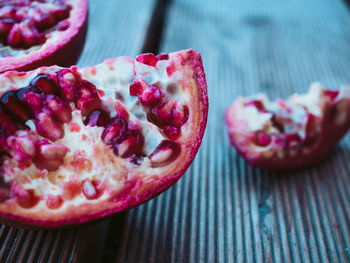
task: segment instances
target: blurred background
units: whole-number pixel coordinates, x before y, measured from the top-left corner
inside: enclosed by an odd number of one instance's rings
[[[318,166],[307,170],[282,174],[269,173],[249,167],[229,143],[224,122],[224,112],[237,96],[262,92],[273,98],[289,96],[292,92],[307,92],[310,82],[321,81],[328,88],[335,89],[344,84],[350,84],[350,10],[346,0],[284,0],[247,1],[227,0],[214,1],[206,0],[90,0],[90,13],[87,41],[78,66],[97,64],[108,58],[124,55],[133,57],[142,52],[170,52],[192,47],[201,53],[207,78],[210,105],[208,126],[199,152],[193,163],[181,180],[164,194],[145,204],[99,223],[70,230],[50,231],[27,231],[0,226],[0,262],[350,262],[350,137],[346,136],[328,159]]]

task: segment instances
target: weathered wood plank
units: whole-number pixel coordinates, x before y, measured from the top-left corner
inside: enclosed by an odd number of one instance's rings
[[[293,91],[306,92],[311,81],[320,80],[329,88],[338,88],[340,84],[350,83],[349,67],[350,63],[350,13],[342,0],[307,1],[288,0],[281,2],[269,0],[263,3],[255,1],[233,1],[173,0],[160,51],[167,52],[188,48],[194,48],[201,52],[207,76],[210,106],[209,119],[206,135],[198,155],[186,175],[176,185],[156,199],[126,213],[126,221],[117,250],[117,262],[317,262],[345,262],[350,260],[350,205],[348,201],[350,196],[349,162],[350,158],[350,136],[346,137],[324,163],[314,168],[299,172],[280,174],[263,172],[248,166],[229,144],[223,120],[224,111],[237,96],[263,92],[274,98],[288,95]]]
[[[125,1],[119,0],[105,1],[89,0],[89,26],[87,38],[83,53],[78,63],[79,66],[91,65],[101,62],[105,59],[122,55],[135,56],[142,48],[146,30],[149,23],[155,1],[153,0],[135,0]],[[96,262],[101,257],[104,247],[104,238],[109,226],[109,220],[97,224],[69,230],[51,231],[37,231],[19,230],[0,225],[0,262]]]

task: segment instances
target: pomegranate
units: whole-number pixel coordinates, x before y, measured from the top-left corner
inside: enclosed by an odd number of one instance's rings
[[[87,0],[18,0],[14,1],[0,1],[0,73],[10,70],[27,71],[41,66],[52,65],[69,66],[76,63],[80,55],[84,45],[87,28],[88,5]]]
[[[281,99],[271,102],[264,94],[248,98],[238,98],[226,112],[226,121],[229,137],[232,144],[243,157],[253,166],[268,170],[285,170],[303,168],[313,165],[323,160],[346,133],[350,127],[350,99],[348,87],[343,87],[339,90],[327,90],[319,83],[312,83],[308,93],[303,95],[295,94],[286,101]]]
[[[159,56],[148,54],[139,55],[135,60],[125,57],[110,59],[96,66],[81,68],[76,67],[62,68],[58,66],[44,67],[28,72],[8,71],[0,75],[1,90],[0,95],[0,178],[1,182],[0,215],[2,222],[19,226],[59,227],[98,219],[138,205],[161,193],[173,184],[183,175],[198,151],[206,125],[208,108],[208,102],[205,77],[200,54],[193,50],[185,50]]]

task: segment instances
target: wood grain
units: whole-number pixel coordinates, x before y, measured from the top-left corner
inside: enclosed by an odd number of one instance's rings
[[[223,120],[224,111],[237,96],[264,92],[273,98],[287,96],[293,92],[306,92],[311,81],[320,80],[329,88],[337,88],[342,84],[350,83],[350,14],[344,2],[339,0],[307,1],[232,1],[174,0],[171,5],[160,51],[166,52],[193,47],[202,53],[208,83],[210,107],[208,127],[200,151],[190,169],[176,185],[159,197],[127,213],[125,221],[129,223],[124,228],[116,255],[116,262],[348,262],[350,258],[350,206],[349,202],[350,188],[349,170],[350,156],[349,135],[336,147],[331,156],[320,165],[311,169],[290,173],[269,173],[250,168],[229,144]]]
[[[105,247],[105,237],[108,231],[109,225],[109,219],[103,222],[73,229],[53,231],[31,231],[11,228],[4,226],[0,226],[0,262],[70,262],[97,262],[101,260],[103,251]],[[89,25],[87,38],[83,53],[77,65],[82,66],[97,64],[108,58],[124,55],[133,57],[140,52],[144,41],[146,29],[148,25],[155,1],[153,0],[140,0],[124,1],[120,0],[106,1],[89,1]]]

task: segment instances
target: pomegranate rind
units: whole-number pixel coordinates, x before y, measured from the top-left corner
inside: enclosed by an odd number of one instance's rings
[[[180,72],[184,78],[179,80],[182,84],[181,88],[189,92],[191,104],[189,106],[191,114],[187,122],[182,127],[183,133],[187,134],[181,142],[181,153],[173,163],[165,167],[154,168],[156,173],[149,175],[151,170],[143,171],[139,169],[129,170],[128,174],[120,179],[123,186],[116,192],[111,194],[109,198],[101,200],[94,200],[86,199],[85,203],[77,205],[73,202],[67,201],[56,210],[47,209],[44,205],[40,205],[30,209],[20,207],[14,199],[8,199],[0,204],[0,216],[3,223],[26,228],[60,228],[101,219],[105,217],[131,208],[141,204],[162,193],[180,179],[192,162],[200,146],[206,128],[208,109],[208,99],[205,75],[200,54],[193,50],[184,50],[169,54],[169,61],[176,72]],[[0,75],[0,82],[3,86],[1,93],[21,87],[39,73],[53,74],[62,68],[55,66],[50,67],[42,67],[34,71],[26,72],[9,71]],[[83,78],[94,83],[102,67],[115,73],[114,68],[120,61],[134,64],[134,72],[136,61],[126,57],[106,60],[100,65],[78,69]],[[112,161],[115,168],[120,170],[120,166],[126,167],[109,151],[107,158],[114,158]],[[44,197],[40,196],[39,204],[45,203]],[[71,68],[75,70],[76,66]]]
[[[301,151],[297,154],[293,156],[286,154],[283,149],[279,149],[283,154],[279,158],[277,149],[269,147],[259,147],[252,142],[252,130],[249,128],[247,116],[238,113],[247,105],[245,104],[253,99],[240,97],[234,101],[232,105],[225,111],[225,121],[230,142],[241,156],[252,166],[266,170],[275,171],[285,171],[306,168],[317,164],[323,161],[331,152],[334,147],[346,134],[350,128],[350,101],[349,88],[344,86],[340,89],[341,97],[334,100],[325,99],[324,93],[319,105],[322,113],[319,117],[320,125],[319,129],[320,133],[313,145],[306,147],[302,145]],[[326,91],[320,83],[312,83],[310,89],[318,90],[322,93]],[[337,116],[331,116],[336,108],[338,107]],[[334,120],[338,117],[342,118],[342,122],[338,123]],[[266,99],[266,96],[256,96],[260,99]]]
[[[12,70],[23,71],[29,71],[43,66],[58,65],[64,67],[68,67],[75,64],[78,60],[84,47],[88,25],[88,0],[77,0],[72,2],[72,9],[70,12],[70,17],[67,19],[71,25],[66,30],[62,31],[56,31],[57,36],[53,39],[47,39],[45,43],[37,50],[34,50],[25,55],[19,57],[13,56],[0,59],[0,73]]]

